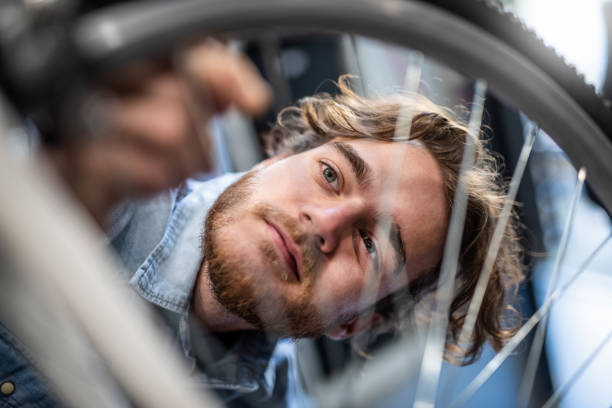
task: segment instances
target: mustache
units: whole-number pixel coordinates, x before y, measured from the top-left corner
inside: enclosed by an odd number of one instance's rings
[[[298,221],[280,210],[270,205],[261,204],[254,207],[254,213],[258,216],[272,221],[280,225],[291,238],[297,246],[301,256],[302,269],[306,279],[313,279],[317,264],[321,258],[322,255],[316,244],[315,237],[305,231]]]

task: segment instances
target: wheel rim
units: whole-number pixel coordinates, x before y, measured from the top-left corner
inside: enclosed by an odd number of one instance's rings
[[[604,133],[567,92],[538,67],[515,50],[485,31],[431,5],[416,1],[390,0],[373,2],[340,0],[332,2],[315,0],[305,3],[298,0],[264,0],[244,2],[239,0],[207,1],[195,1],[159,4],[144,11],[131,7],[120,7],[87,17],[76,27],[75,36],[77,48],[85,61],[98,67],[116,64],[129,56],[141,55],[175,43],[179,39],[197,33],[208,35],[221,32],[283,29],[287,27],[353,32],[416,49],[458,71],[475,78],[485,78],[489,88],[526,114],[555,139],[568,155],[574,167],[586,167],[590,184],[608,210],[612,210],[612,192],[607,185],[611,172],[612,145]]]

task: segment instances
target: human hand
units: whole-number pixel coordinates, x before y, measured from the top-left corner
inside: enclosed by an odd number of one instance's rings
[[[177,67],[142,64],[129,67],[118,77],[113,78],[101,92],[93,94],[83,110],[90,135],[50,150],[50,155],[79,200],[85,205],[99,223],[103,223],[107,213],[117,202],[127,197],[151,194],[176,185],[194,172],[211,170],[211,147],[207,124],[213,114],[223,111],[232,105],[248,114],[255,115],[263,113],[268,105],[271,93],[253,65],[242,55],[218,43],[210,41],[190,49],[178,59]]]

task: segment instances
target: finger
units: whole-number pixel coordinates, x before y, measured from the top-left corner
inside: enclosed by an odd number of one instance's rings
[[[193,131],[188,140],[189,144],[188,148],[183,150],[185,167],[187,172],[191,174],[197,171],[208,171],[212,170],[214,161],[214,144],[212,136],[210,133],[211,113],[211,109],[207,109],[197,102],[195,94],[187,87],[186,82],[181,82],[183,94],[183,105],[190,120]]]
[[[211,171],[213,166],[212,147],[211,137],[207,128],[207,124],[199,124],[196,122],[192,123],[194,129],[187,139],[184,145],[179,149],[174,157],[167,158],[173,161],[178,172],[179,168],[184,179],[198,172],[206,172]]]
[[[124,95],[136,94],[140,93],[150,85],[150,79],[156,76],[171,72],[171,64],[168,58],[153,60],[151,59],[133,62],[127,66],[121,68],[120,72],[113,72],[109,74],[101,80],[101,85],[106,89]]]
[[[149,78],[146,86],[143,91],[142,96],[147,96],[164,99],[170,101],[179,102],[183,101],[183,93],[184,84],[176,73],[169,71],[165,71]]]
[[[157,128],[166,115],[170,116],[170,120],[166,125],[161,127],[162,131],[177,125],[178,108],[182,105],[184,101],[181,81],[174,74],[165,73],[150,78],[145,86],[137,93],[128,95],[115,92],[107,89],[91,93],[84,101],[81,108],[81,117],[87,131],[95,135],[109,134],[114,130],[132,130],[141,128],[148,133]]]
[[[76,195],[99,223],[103,224],[106,215],[113,205],[126,197],[151,194],[177,184],[181,180],[177,175],[172,173],[172,168],[160,157],[133,146],[121,144],[108,138],[102,139],[82,141],[51,152],[50,157],[54,158],[59,170]]]
[[[113,131],[113,139],[128,140],[132,143],[140,144],[143,148],[169,154],[173,154],[184,148],[193,130],[191,122],[181,100],[177,101],[147,96],[117,101],[112,107],[111,122],[110,127]]]
[[[115,118],[114,139],[140,148],[147,152],[160,155],[174,167],[174,171],[178,173],[183,177],[187,177],[198,171],[210,171],[212,167],[212,144],[208,130],[208,118],[200,118],[196,115],[191,115],[184,99],[177,102],[164,100],[162,101],[145,98],[141,100],[125,104]]]
[[[204,97],[209,96],[213,101],[217,109],[221,111],[226,109],[229,105],[234,105],[247,113],[256,115],[264,112],[270,103],[271,97],[271,90],[259,74],[255,66],[242,55],[216,43],[208,43],[197,46],[186,52],[182,59],[186,73],[199,85]]]
[[[97,184],[98,180],[107,186],[107,191],[115,201],[129,196],[155,193],[178,183],[182,176],[176,172],[168,161],[164,160],[164,156],[150,151],[146,151],[136,146],[124,143],[118,143],[114,141],[107,140],[103,142],[104,146],[90,146],[81,152],[82,160],[87,160],[82,165],[86,174],[91,175],[90,179]]]
[[[163,75],[151,81],[146,92],[141,95],[121,98],[105,96],[100,98],[96,106],[95,120],[88,121],[96,128],[89,129],[93,134],[109,136],[112,140],[136,146],[151,153],[166,155],[164,159],[173,163],[175,170],[186,177],[198,171],[209,171],[212,167],[212,145],[207,129],[209,117],[193,112],[193,104],[188,102],[189,97],[183,83],[174,75]]]

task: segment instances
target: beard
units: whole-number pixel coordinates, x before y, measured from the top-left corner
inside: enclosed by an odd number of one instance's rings
[[[258,172],[252,171],[227,188],[218,198],[211,208],[206,219],[204,237],[204,262],[213,291],[217,301],[230,312],[238,316],[273,337],[314,337],[323,334],[328,327],[322,323],[319,312],[312,302],[313,285],[320,256],[312,240],[302,232],[298,223],[287,215],[270,205],[252,203],[252,197]],[[255,266],[252,260],[240,253],[239,245],[224,233],[236,222],[246,216],[261,219],[263,229],[265,223],[264,219],[274,219],[290,235],[301,253],[302,263],[301,268],[302,274],[300,282],[281,282],[279,276],[287,276],[287,266],[270,241],[263,240],[255,243],[264,265]],[[247,239],[253,235],[244,230],[241,235]]]

